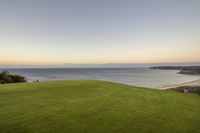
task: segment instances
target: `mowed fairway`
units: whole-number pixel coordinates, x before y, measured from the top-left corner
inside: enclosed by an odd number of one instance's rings
[[[101,81],[50,81],[46,82],[34,83],[14,84],[0,85],[0,133],[35,133],[65,133],[63,132],[72,133],[141,133],[145,132],[160,133],[200,133],[200,96],[192,94],[185,96],[181,93],[170,91],[161,91],[129,86],[120,84]]]

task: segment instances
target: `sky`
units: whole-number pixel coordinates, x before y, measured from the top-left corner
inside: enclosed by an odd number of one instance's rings
[[[200,62],[200,0],[0,0],[0,65],[52,65],[75,64],[95,64],[118,63],[151,63],[174,62]]]

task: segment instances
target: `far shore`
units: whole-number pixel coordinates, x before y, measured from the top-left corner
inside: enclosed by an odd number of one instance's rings
[[[175,88],[183,86],[200,86],[200,79],[192,81],[191,81],[178,84],[165,86],[158,88],[161,90],[165,90],[173,88]]]

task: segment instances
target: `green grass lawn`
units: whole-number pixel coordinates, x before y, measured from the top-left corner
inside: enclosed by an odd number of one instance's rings
[[[48,81],[50,82],[30,83],[14,84],[0,85],[0,133],[24,133],[22,132],[30,133],[34,132],[41,133],[62,133],[64,132],[71,133],[141,133],[145,132],[152,133],[200,133],[200,96],[192,94],[185,96],[181,93],[173,91],[162,91],[135,87],[114,83],[99,81]]]

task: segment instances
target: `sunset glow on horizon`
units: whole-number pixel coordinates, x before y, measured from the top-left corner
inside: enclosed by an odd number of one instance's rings
[[[41,1],[12,0],[8,1],[4,0],[0,2],[0,65],[61,65],[69,63],[80,64],[94,64],[117,63],[151,63],[174,62],[200,62],[200,1],[196,0],[166,0],[162,1],[156,0],[129,1],[115,0],[102,1],[84,0],[70,1],[72,0],[58,1],[47,0]]]

